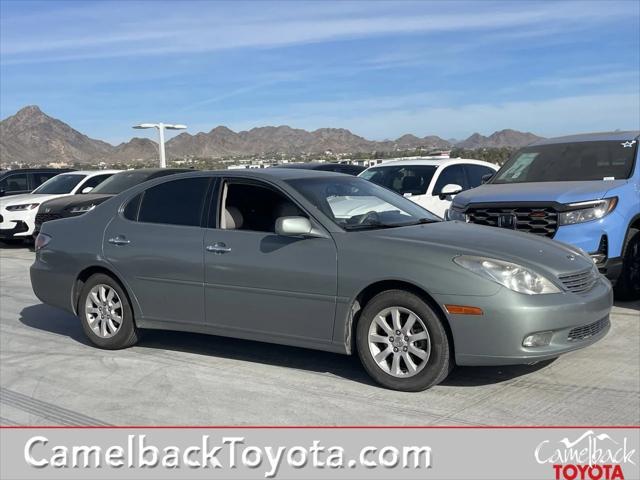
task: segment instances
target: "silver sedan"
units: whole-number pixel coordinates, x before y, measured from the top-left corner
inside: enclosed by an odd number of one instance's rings
[[[612,289],[583,252],[545,238],[456,222],[441,222],[430,212],[394,193],[365,180],[338,174],[290,169],[270,169],[266,171],[195,172],[163,178],[134,187],[110,199],[83,216],[46,222],[36,242],[36,259],[31,269],[32,288],[42,301],[77,314],[89,339],[100,348],[117,349],[135,345],[143,329],[192,331],[359,355],[365,369],[380,385],[397,390],[419,391],[443,381],[454,366],[533,363],[590,345],[608,333]]]

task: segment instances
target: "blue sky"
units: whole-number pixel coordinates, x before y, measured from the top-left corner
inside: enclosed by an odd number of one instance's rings
[[[508,127],[548,136],[585,131],[640,128],[640,1],[579,2],[467,1],[250,2],[194,1],[0,1],[0,116],[4,118],[31,103],[92,137],[118,143],[141,133],[130,128],[134,123],[159,121],[188,124],[189,132],[208,131],[220,123],[236,130],[284,124],[299,128],[342,127],[372,139],[394,138],[405,133],[463,139],[475,131],[485,134]]]

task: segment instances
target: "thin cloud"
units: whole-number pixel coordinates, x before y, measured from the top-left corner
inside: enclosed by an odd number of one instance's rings
[[[277,11],[270,15],[236,19],[227,12],[222,19],[204,9],[196,9],[190,16],[184,14],[162,29],[152,21],[129,22],[123,25],[96,22],[98,31],[61,37],[59,32],[48,35],[47,31],[35,32],[36,41],[25,41],[9,34],[4,34],[1,48],[3,63],[82,60],[80,59],[187,53],[198,53],[237,48],[268,48],[386,35],[400,35],[477,30],[519,29],[544,25],[551,27],[559,22],[577,25],[595,21],[599,22],[628,13],[616,5],[606,8],[587,7],[576,9],[569,3],[547,3],[540,5],[526,5],[530,8],[455,12],[429,12],[429,3],[414,13],[398,12],[392,15],[371,16],[366,10],[356,11],[349,15],[309,18],[305,14],[298,18],[281,20]],[[8,26],[11,19],[10,15],[5,15],[2,23]]]

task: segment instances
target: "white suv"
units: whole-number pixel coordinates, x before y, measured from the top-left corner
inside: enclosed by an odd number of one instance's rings
[[[439,216],[443,217],[450,205],[454,196],[458,193],[479,186],[485,177],[493,175],[499,167],[492,163],[471,159],[447,159],[419,159],[388,161],[365,170],[359,176],[380,185],[393,190]]]
[[[120,170],[98,170],[94,171],[76,171],[60,174],[50,179],[41,185],[31,193],[0,198],[0,241],[20,240],[30,238],[33,233],[36,213],[40,204],[49,200],[68,195],[89,193],[93,188]]]

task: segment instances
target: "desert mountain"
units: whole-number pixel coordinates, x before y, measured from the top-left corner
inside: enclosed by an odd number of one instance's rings
[[[473,134],[465,140],[457,143],[456,146],[460,148],[472,149],[481,148],[523,147],[533,142],[542,138],[529,132],[522,132],[510,129],[505,129],[494,133],[487,137],[477,133]]]
[[[224,126],[219,126],[206,133],[182,133],[167,142],[167,158],[197,157],[210,158],[267,154],[311,154],[327,152],[342,153],[407,150],[418,148],[431,149],[451,148],[452,144],[448,141],[436,136],[419,137],[411,134],[404,135],[395,140],[373,141],[354,134],[347,129],[335,128],[322,128],[312,131],[283,126],[273,126],[257,127],[247,131],[236,132]],[[73,163],[78,162],[94,163],[98,161],[109,163],[129,163],[157,158],[157,143],[147,138],[135,138],[116,146],[86,136],[59,120],[45,114],[36,106],[28,106],[0,122],[0,162],[5,165],[14,162],[34,165],[55,162]],[[456,145],[465,148],[497,147],[508,146],[518,147],[536,140],[537,136],[512,130],[503,130],[486,137],[477,133]]]
[[[99,140],[92,139],[75,130],[66,124],[45,114],[36,106],[27,106],[19,111],[14,115],[0,122],[0,157],[3,163],[15,160],[27,163],[41,163],[45,159],[51,162],[62,161],[66,162],[75,161],[86,161],[105,156],[111,153],[114,148],[109,144]]]

